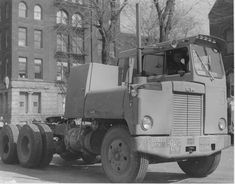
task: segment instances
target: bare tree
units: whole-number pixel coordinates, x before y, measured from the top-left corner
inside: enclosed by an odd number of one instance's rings
[[[122,11],[127,4],[128,0],[124,0],[123,3],[119,4],[116,0],[104,0],[98,1],[94,0],[90,0],[89,3],[90,3],[89,7],[91,8],[92,14],[92,26],[94,26],[99,32],[101,38],[100,39],[102,43],[101,59],[103,64],[108,64],[110,59],[110,45],[114,42],[117,37],[117,35],[119,32],[119,18]]]
[[[177,39],[186,37],[199,32],[200,28],[200,22],[197,21],[195,17],[191,15],[191,12],[200,1],[196,0],[192,5],[185,7],[181,1],[176,0],[175,5],[173,16],[171,18],[171,23],[169,31],[166,39]],[[154,44],[160,41],[160,27],[158,15],[155,5],[151,0],[148,1],[144,0],[139,1],[141,10],[141,23],[142,45],[149,45]],[[125,20],[123,25],[122,23],[122,29],[129,33],[134,33],[135,31],[135,9],[133,5],[134,1],[130,1],[128,5],[124,10],[122,16]],[[159,2],[161,7],[165,6],[164,1]],[[133,42],[134,48],[136,40],[133,39]],[[121,43],[125,41],[120,40]]]
[[[168,40],[168,37],[172,28],[172,22],[175,9],[175,0],[167,0],[165,4],[164,3],[160,3],[159,0],[153,0],[153,2],[157,11],[158,18],[159,24],[159,30],[160,34],[159,38],[159,42],[162,42]]]

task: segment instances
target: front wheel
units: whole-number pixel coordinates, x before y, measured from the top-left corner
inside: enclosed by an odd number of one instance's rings
[[[221,155],[221,151],[220,151],[209,156],[193,158],[189,158],[188,160],[178,162],[179,167],[188,175],[194,177],[204,177],[212,173],[217,167],[220,161]]]
[[[133,146],[134,144],[130,134],[127,128],[123,126],[115,126],[110,128],[104,137],[101,149],[101,156],[102,166],[108,178],[113,182],[142,182],[146,174],[149,162],[145,155],[141,153],[134,151]]]

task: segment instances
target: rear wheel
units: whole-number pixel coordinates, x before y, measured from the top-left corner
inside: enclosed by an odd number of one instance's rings
[[[17,143],[17,153],[19,160],[20,164],[24,167],[31,168],[39,166],[41,159],[40,159],[42,155],[42,139],[40,131],[38,127],[34,124],[27,124],[22,127],[19,133],[19,137]]]
[[[101,158],[102,164],[104,171],[109,179],[113,182],[142,182],[146,174],[149,162],[145,155],[134,151],[133,146],[133,141],[127,128],[123,126],[115,126],[110,129],[106,134],[103,140],[101,151]]]
[[[40,159],[39,167],[44,168],[42,167],[47,167],[50,163],[53,157],[54,149],[53,137],[53,133],[49,126],[45,124],[37,124],[38,127],[40,131],[42,139],[42,146],[43,144],[42,152],[41,161]]]
[[[19,134],[19,130],[17,126],[15,125],[9,124],[7,125],[6,125],[2,128],[0,136],[0,141],[1,159],[2,161],[7,164],[14,164],[18,162],[17,151],[17,146],[16,146]]]
[[[221,155],[221,151],[219,152],[213,154],[213,155],[202,157],[193,158],[189,158],[188,160],[178,162],[179,167],[188,175],[194,177],[204,177],[212,173],[217,167],[220,161]]]

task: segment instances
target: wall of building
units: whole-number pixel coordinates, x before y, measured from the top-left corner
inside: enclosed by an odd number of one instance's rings
[[[9,45],[6,49],[4,45],[6,41],[4,36],[1,37],[0,42],[1,43],[0,56],[0,116],[3,116],[4,121],[14,123],[22,123],[34,121],[44,121],[47,116],[63,115],[66,89],[64,81],[58,81],[57,70],[57,63],[62,61],[64,62],[68,62],[68,53],[63,53],[63,56],[57,54],[57,33],[61,25],[56,24],[56,12],[62,9],[68,13],[69,20],[71,24],[71,18],[74,13],[79,13],[85,17],[86,9],[84,6],[70,4],[65,6],[57,3],[60,1],[54,0],[0,0],[1,13],[0,32],[5,35],[6,30],[8,33]],[[74,57],[72,61],[76,63],[87,63],[91,61],[90,55],[91,51],[90,26],[86,25],[82,32],[84,35],[84,51],[83,55]],[[19,57],[23,57],[27,58],[27,77],[23,78],[19,76]],[[18,30],[20,27],[27,28],[27,43],[24,47],[18,45],[19,35]],[[34,66],[34,59],[42,59],[42,79],[35,79]],[[42,33],[42,48],[38,49],[34,49],[34,30],[40,30]],[[19,17],[19,12],[18,7],[20,2],[24,2],[27,7],[27,17],[25,18]],[[34,20],[34,5],[39,5],[42,10],[42,20]],[[93,58],[97,58],[98,53],[96,47],[97,43],[96,32],[93,30]],[[4,9],[6,3],[9,3],[9,19],[4,19]],[[4,80],[7,75],[9,79],[9,85],[7,89]],[[7,68],[7,72],[6,69],[6,60],[8,61]]]

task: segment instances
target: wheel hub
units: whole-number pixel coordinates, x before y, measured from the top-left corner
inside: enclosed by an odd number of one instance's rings
[[[129,165],[129,156],[130,152],[128,148],[128,145],[121,140],[115,140],[110,144],[109,149],[108,159],[112,169],[117,172],[122,173],[120,172],[125,172]]]
[[[21,145],[22,151],[24,155],[28,155],[30,151],[31,147],[30,148],[30,143],[28,137],[24,136],[26,137],[23,137]]]

